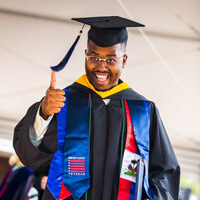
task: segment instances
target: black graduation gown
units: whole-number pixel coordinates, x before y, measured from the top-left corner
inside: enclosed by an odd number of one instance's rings
[[[92,96],[92,127],[91,137],[90,172],[91,186],[88,193],[88,200],[116,200],[118,192],[120,168],[121,133],[122,127],[122,109],[120,99],[124,99],[147,100],[143,97],[130,88],[129,88],[105,98],[112,100],[106,106],[101,97],[91,90],[84,86],[74,82],[70,87],[72,90],[84,92],[90,92]],[[149,184],[155,195],[155,200],[174,200],[178,199],[179,183],[180,169],[176,158],[157,109],[153,103],[149,101],[150,109],[150,143],[149,166]],[[22,162],[28,167],[33,170],[40,166],[48,166],[51,162],[52,158],[58,147],[57,140],[57,115],[54,116],[42,141],[42,142],[38,148],[34,147],[30,141],[28,134],[29,128],[34,122],[37,111],[40,103],[38,102],[29,108],[25,116],[18,124],[15,129],[14,140],[13,142],[15,150]],[[43,197],[44,200],[49,200],[54,199],[50,192],[46,187]],[[143,190],[143,198],[147,197]],[[73,198],[69,196],[68,200],[73,200]],[[84,196],[80,199],[83,200]]]

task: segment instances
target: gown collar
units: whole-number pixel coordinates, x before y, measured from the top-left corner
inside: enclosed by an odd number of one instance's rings
[[[120,82],[117,86],[114,87],[109,90],[105,91],[99,91],[94,88],[94,87],[89,81],[86,75],[85,74],[80,77],[80,78],[76,80],[76,83],[78,83],[90,89],[100,96],[101,98],[105,98],[107,97],[115,94],[126,89],[131,88],[128,84],[121,81]]]

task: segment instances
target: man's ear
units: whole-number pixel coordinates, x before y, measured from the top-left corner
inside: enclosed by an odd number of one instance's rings
[[[123,68],[124,68],[128,58],[128,55],[126,53],[123,57],[122,69]]]

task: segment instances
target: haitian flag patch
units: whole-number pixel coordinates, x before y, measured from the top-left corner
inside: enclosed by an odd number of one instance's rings
[[[137,166],[137,162],[138,160],[142,160],[142,157],[141,156],[131,152],[125,149],[124,154],[122,166],[120,177],[121,178],[123,178],[132,182],[136,183],[136,178],[137,170],[136,172]]]

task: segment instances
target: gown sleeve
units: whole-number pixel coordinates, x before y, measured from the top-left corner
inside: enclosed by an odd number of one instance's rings
[[[13,144],[14,148],[22,163],[27,167],[33,170],[41,166],[48,166],[51,162],[53,156],[57,150],[58,146],[57,129],[57,115],[54,115],[54,116],[49,125],[47,131],[44,136],[41,143],[37,149],[31,142],[29,136],[29,127],[33,125],[38,108],[39,108],[40,102],[38,102],[31,106],[24,117],[17,125],[14,130]]]
[[[174,152],[166,132],[165,128],[159,114],[158,110],[153,103],[151,106],[151,113],[150,136],[150,144],[149,167],[149,182],[150,186],[154,192],[155,196],[155,200],[159,200],[163,199],[168,200],[178,200],[179,187],[180,173],[180,168]]]

